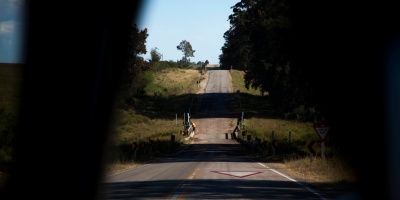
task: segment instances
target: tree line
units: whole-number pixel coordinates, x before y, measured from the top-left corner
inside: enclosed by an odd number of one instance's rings
[[[259,90],[262,95],[268,95],[269,100],[275,105],[282,117],[323,123],[323,119],[320,106],[318,102],[318,88],[314,87],[317,83],[313,71],[312,66],[302,61],[304,54],[299,52],[306,51],[307,44],[302,41],[308,38],[301,38],[300,30],[304,27],[299,27],[295,17],[299,17],[292,2],[284,0],[242,0],[231,7],[234,13],[229,16],[230,28],[224,34],[225,43],[221,49],[223,53],[219,56],[221,68],[228,69],[236,69],[245,71],[245,85],[247,89],[252,88]],[[310,58],[310,62],[314,61]]]

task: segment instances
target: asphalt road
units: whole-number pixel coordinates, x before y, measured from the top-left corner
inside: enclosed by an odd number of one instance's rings
[[[325,199],[322,195],[303,184],[272,168],[265,163],[260,162],[249,157],[245,150],[236,140],[232,139],[230,134],[233,130],[239,113],[232,111],[237,104],[238,100],[230,85],[229,70],[209,70],[206,82],[202,84],[193,106],[193,112],[192,116],[197,126],[197,130],[190,144],[185,145],[183,149],[167,158],[156,160],[146,164],[108,176],[104,182],[104,199],[286,199]]]

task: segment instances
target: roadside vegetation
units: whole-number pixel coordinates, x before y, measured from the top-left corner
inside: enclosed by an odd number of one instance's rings
[[[158,157],[162,157],[178,150],[185,141],[183,131],[183,115],[188,111],[190,103],[198,89],[197,82],[205,79],[205,67],[208,63],[208,61],[193,63],[189,58],[194,56],[195,51],[192,47],[189,41],[184,40],[176,46],[178,51],[182,51],[183,55],[182,60],[172,61],[162,61],[162,55],[156,46],[150,50],[151,60],[145,60],[140,56],[147,52],[146,47],[146,40],[148,36],[147,28],[140,30],[136,25],[132,25],[130,33],[129,50],[128,55],[130,55],[127,64],[122,72],[120,87],[116,98],[113,127],[111,131],[109,144],[104,165],[105,166],[104,173],[108,174],[149,160]]]
[[[193,69],[166,68],[161,71],[151,71],[152,81],[146,89],[146,98],[138,99],[136,104],[128,109],[116,109],[115,125],[113,133],[113,142],[114,148],[121,149],[112,154],[106,169],[107,174],[131,167],[139,163],[164,156],[177,150],[181,145],[185,143],[184,136],[180,133],[183,128],[182,124],[183,114],[186,110],[191,97],[197,90],[194,84],[185,84],[194,81],[198,78],[201,71]],[[333,144],[328,134],[326,138],[325,154],[326,159],[321,158],[319,138],[313,127],[313,123],[297,120],[280,118],[270,111],[274,109],[262,102],[267,102],[268,96],[260,93],[253,89],[246,90],[243,85],[243,71],[237,70],[230,71],[234,91],[240,90],[241,95],[242,107],[238,109],[238,113],[243,112],[245,117],[242,130],[246,130],[246,135],[239,134],[239,138],[246,140],[249,134],[253,142],[256,137],[270,145],[273,133],[276,141],[276,154],[272,155],[271,151],[258,151],[251,148],[248,149],[252,156],[263,159],[297,177],[316,184],[329,183],[338,184],[337,187],[343,187],[355,180],[355,174]],[[315,153],[311,158],[307,146],[312,140]],[[134,141],[138,144],[136,155],[137,159],[133,159],[134,153],[131,146]],[[187,85],[179,90],[161,88],[173,88],[178,86]],[[171,143],[171,135],[175,135],[175,143]],[[266,113],[259,110],[261,104],[264,110],[270,110]],[[150,140],[153,140],[153,149],[150,151]],[[260,98],[265,98],[261,102]]]
[[[22,81],[22,69],[23,65],[19,64],[0,63],[0,188],[6,180],[9,173],[11,164],[14,162],[14,141],[17,124],[18,115],[20,98],[20,92]]]
[[[318,187],[328,183],[334,185],[336,189],[348,189],[357,180],[356,174],[340,151],[334,140],[328,133],[325,139],[325,160],[321,156],[321,147],[320,139],[313,127],[316,124],[312,121],[303,121],[300,113],[294,113],[299,116],[297,119],[287,119],[274,112],[273,107],[268,104],[268,95],[263,95],[253,89],[246,89],[244,85],[244,72],[241,70],[230,70],[234,91],[240,90],[242,105],[238,112],[244,112],[244,118],[243,125],[238,137],[246,141],[250,138],[253,142],[256,138],[261,142],[262,152],[250,146],[248,148],[252,156],[268,161],[270,165],[283,169],[298,179],[306,181]],[[271,152],[272,137],[276,140],[275,145],[275,154]],[[311,157],[308,148],[308,144],[315,152]]]
[[[186,141],[183,132],[183,116],[188,110],[192,99],[198,90],[197,81],[204,81],[207,75],[205,68],[209,61],[195,63],[189,62],[190,53],[180,61],[162,61],[156,47],[152,52],[152,60],[146,61],[138,55],[145,53],[145,43],[147,36],[147,30],[140,30],[132,26],[132,42],[131,46],[133,58],[129,61],[121,79],[121,86],[115,101],[115,110],[104,162],[104,174],[110,174],[156,158],[160,158],[177,151]],[[246,87],[245,74],[243,70],[231,69],[230,74],[232,79],[233,91],[239,91],[240,101],[237,113],[244,113],[244,121],[239,137],[244,140],[258,141],[267,145],[262,151],[252,148],[248,148],[251,155],[276,164],[299,177],[319,183],[333,182],[340,183],[355,180],[354,173],[342,156],[333,138],[328,134],[326,140],[325,159],[321,158],[320,148],[318,144],[319,138],[312,126],[320,122],[317,117],[319,113],[311,107],[305,108],[300,105],[291,110],[281,109],[275,102],[271,103],[271,97],[269,93],[253,87]],[[19,99],[19,88],[22,81],[19,69],[6,64],[1,66],[0,83],[0,185],[6,181],[9,168],[14,161],[13,154],[13,140],[16,130]],[[315,143],[312,147],[316,152],[311,158],[308,146],[311,142]],[[274,139],[276,147],[274,153],[268,150]],[[189,48],[193,54],[193,49]]]
[[[155,158],[160,158],[176,151],[185,143],[187,135],[183,135],[183,114],[187,112],[194,94],[198,91],[197,81],[204,82],[206,74],[204,70],[201,70],[201,64],[194,64],[189,68],[180,68],[178,64],[172,61],[164,62],[161,61],[154,64],[152,69],[146,71],[144,76],[147,81],[143,91],[140,95],[133,95],[129,105],[120,97],[116,105],[113,130],[111,131],[110,144],[105,165],[105,173],[107,174],[131,167],[139,163],[145,162]]]
[[[185,69],[175,66],[173,61],[164,61],[154,65],[154,69],[146,71],[146,85],[141,96],[133,96],[130,105],[121,100],[116,102],[116,107],[114,115],[113,129],[111,130],[105,163],[105,174],[113,173],[153,159],[166,156],[176,151],[186,142],[185,137],[182,133],[183,127],[183,113],[187,111],[191,97],[198,91],[196,80],[204,81],[207,74],[197,64]],[[247,131],[246,135],[239,134],[240,138],[247,140],[247,135],[251,135],[252,141],[256,138],[271,144],[272,132],[277,141],[276,146],[276,154],[272,155],[270,151],[259,151],[249,148],[250,155],[269,161],[271,165],[275,165],[298,177],[317,184],[332,182],[337,183],[339,187],[343,187],[355,180],[355,175],[351,169],[330,140],[328,133],[325,152],[326,158],[321,160],[319,139],[313,127],[313,123],[296,120],[283,119],[276,116],[268,102],[268,95],[262,95],[257,90],[244,88],[243,79],[244,72],[239,70],[230,70],[234,92],[240,90],[242,104],[237,113],[244,112],[243,130]],[[0,153],[0,182],[4,182],[7,176],[8,168],[13,161],[13,150],[12,141],[16,126],[19,85],[21,81],[19,70],[13,71],[3,66],[1,71],[8,70],[7,78],[2,78],[1,87],[2,97],[1,101],[2,107],[0,114],[1,120],[0,140],[1,144]],[[311,159],[307,147],[310,141],[316,141],[312,148],[317,152]],[[287,147],[290,140],[290,152]]]

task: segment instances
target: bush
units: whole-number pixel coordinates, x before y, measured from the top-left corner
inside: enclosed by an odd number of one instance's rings
[[[160,62],[155,62],[152,68],[153,71],[159,71],[163,70],[167,68],[179,68],[180,66],[177,62],[171,61],[158,61]]]

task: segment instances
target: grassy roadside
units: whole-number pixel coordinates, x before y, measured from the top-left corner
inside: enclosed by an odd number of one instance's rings
[[[276,154],[272,155],[269,153],[253,151],[251,155],[266,162],[271,166],[282,171],[297,180],[306,182],[311,185],[316,187],[329,194],[348,190],[355,186],[353,183],[357,180],[356,174],[344,159],[340,155],[336,148],[329,140],[329,134],[327,135],[325,145],[325,151],[326,159],[321,159],[321,148],[318,136],[313,128],[313,124],[309,122],[302,122],[277,118],[271,110],[268,103],[268,96],[261,96],[261,94],[253,89],[247,90],[244,86],[244,71],[230,70],[234,91],[241,90],[241,95],[242,107],[238,110],[245,113],[245,119],[243,128],[247,130],[246,136],[251,134],[251,138],[258,138],[271,144],[272,134],[277,141]],[[312,141],[316,141],[312,147],[317,153],[311,159],[307,146]],[[287,147],[288,141],[290,141],[291,152],[279,147]],[[245,136],[238,136],[245,139]]]
[[[125,109],[116,109],[114,116],[114,124],[110,139],[110,153],[108,156],[105,167],[105,174],[110,174],[135,166],[140,163],[145,162],[154,158],[161,158],[177,150],[187,141],[183,140],[186,136],[181,134],[183,127],[183,113],[187,112],[189,107],[189,103],[194,94],[198,92],[197,80],[204,81],[206,77],[201,75],[201,71],[194,69],[167,68],[157,71],[152,71],[147,74],[148,78],[151,82],[145,87],[146,95],[142,98],[134,99],[135,104],[131,108]],[[136,146],[136,159],[134,156],[133,146]]]
[[[336,156],[330,156],[335,149],[327,143],[326,148],[326,154],[329,158],[324,160],[317,156],[314,156],[311,163],[307,146],[308,142],[313,141],[317,141],[318,137],[313,128],[312,123],[287,120],[276,118],[268,104],[266,96],[262,97],[260,93],[253,89],[247,90],[243,85],[243,71],[233,70],[230,72],[234,91],[241,90],[242,107],[238,110],[245,113],[244,127],[247,131],[247,134],[265,141],[271,142],[271,136],[273,131],[275,138],[278,142],[277,154],[271,157],[270,153],[251,152],[252,156],[262,159],[277,168],[283,170],[289,175],[298,179],[308,182],[317,186],[328,183],[333,184],[337,183],[337,187],[345,185],[344,183],[355,181],[355,176],[345,161]],[[182,117],[178,115],[178,121],[176,121],[174,109],[183,113],[186,108],[179,109],[175,106],[180,102],[181,104],[191,98],[184,93],[193,93],[198,89],[186,84],[188,88],[179,90],[168,89],[164,90],[159,90],[161,88],[172,88],[182,85],[190,80],[194,81],[199,75],[197,70],[191,70],[169,69],[166,71],[161,71],[153,74],[155,86],[150,86],[158,89],[158,93],[148,89],[149,97],[145,102],[138,102],[138,106],[131,110],[117,110],[116,124],[113,135],[115,144],[126,144],[128,147],[132,141],[140,142],[143,141],[148,141],[148,138],[155,138],[166,143],[170,138],[170,134],[175,134],[178,140],[183,138],[179,133],[181,127]],[[139,162],[128,161],[120,160],[107,166],[106,173],[108,174],[137,165]],[[296,153],[292,154],[279,154],[280,150],[279,147],[287,143],[290,131],[291,148],[296,149]],[[158,152],[146,157],[162,157],[164,153]],[[318,155],[320,148],[317,142],[313,146]],[[157,109],[163,110],[164,114],[159,113],[156,118]],[[181,91],[179,95],[172,91]],[[179,78],[174,77],[179,73]]]

